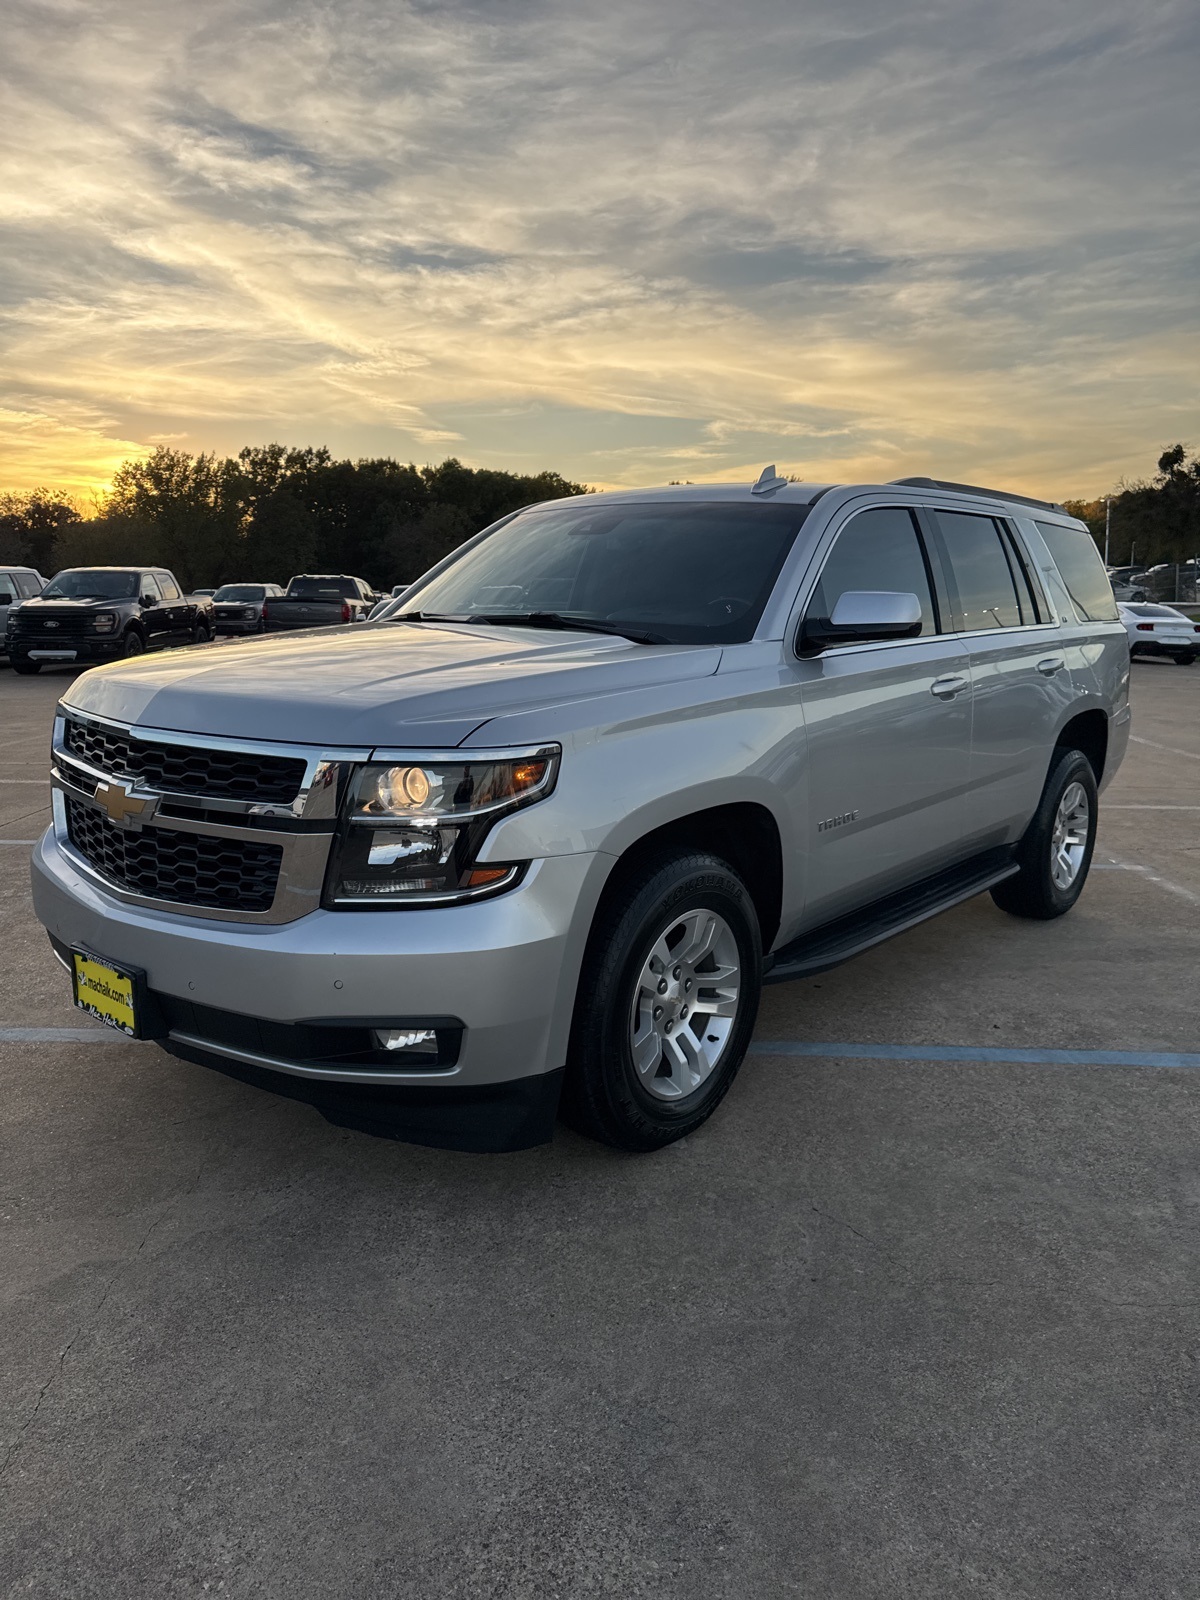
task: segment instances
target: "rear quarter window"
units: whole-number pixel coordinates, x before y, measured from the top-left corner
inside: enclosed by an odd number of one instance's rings
[[[1119,615],[1108,577],[1091,536],[1084,530],[1040,522],[1036,525],[1053,558],[1077,612],[1083,621],[1118,621]]]

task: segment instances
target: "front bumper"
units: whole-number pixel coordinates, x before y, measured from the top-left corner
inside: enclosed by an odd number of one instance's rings
[[[418,1099],[432,1091],[496,1089],[563,1068],[577,979],[593,908],[608,870],[608,858],[590,854],[550,857],[533,863],[517,889],[491,899],[456,906],[314,912],[279,926],[204,920],[122,904],[83,874],[48,830],[33,854],[33,894],[36,913],[55,941],[145,971],[149,990],[189,1004],[199,1021],[179,1027],[179,1008],[163,1042],[167,1048],[279,1090],[313,1099],[316,1088],[413,1090]],[[279,1039],[266,1024],[409,1024],[412,1018],[447,1017],[463,1024],[457,1058],[451,1066],[411,1071],[372,1064],[343,1068],[292,1058],[204,1031],[204,1008],[263,1022],[262,1040]]]
[[[121,657],[124,652],[124,639],[119,635],[99,637],[65,637],[61,639],[44,639],[19,636],[6,639],[9,659],[42,661],[52,665],[56,661],[68,663],[72,660],[83,662],[110,661]]]

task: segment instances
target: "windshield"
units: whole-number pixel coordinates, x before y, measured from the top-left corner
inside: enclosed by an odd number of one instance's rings
[[[750,639],[808,506],[696,502],[597,504],[582,499],[524,512],[463,553],[452,565],[406,598],[402,609],[456,617],[477,615],[496,620],[548,613],[643,630],[671,643],[730,643]]]
[[[213,597],[215,601],[224,602],[259,602],[263,600],[265,595],[264,585],[225,585],[216,591]]]
[[[288,598],[307,600],[353,598],[358,598],[358,590],[354,579],[349,577],[305,577],[292,579],[288,586],[287,593]]]
[[[138,594],[139,573],[121,570],[84,569],[65,571],[57,575],[42,592],[40,599],[66,598],[75,599],[90,598],[117,599],[132,598]]]

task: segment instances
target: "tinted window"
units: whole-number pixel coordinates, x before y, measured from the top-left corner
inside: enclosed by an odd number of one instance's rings
[[[309,577],[292,579],[287,592],[289,597],[304,600],[321,600],[351,598],[360,598],[355,579],[334,577],[326,578]]]
[[[848,591],[891,591],[916,594],[921,605],[923,636],[937,631],[928,575],[921,544],[911,513],[903,508],[877,508],[857,514],[838,535],[807,607],[808,616],[829,619],[840,595]]]
[[[98,569],[65,570],[56,576],[41,593],[45,599],[64,598],[77,599],[84,598],[117,599],[134,597],[138,592],[139,575],[135,572]]]
[[[265,588],[261,585],[235,585],[223,585],[215,593],[214,600],[218,602],[261,602],[265,597]]]
[[[1081,620],[1099,621],[1118,620],[1119,616],[1109,580],[1098,551],[1090,535],[1083,530],[1044,523],[1039,521],[1036,525],[1048,547]]]
[[[24,597],[31,598],[40,594],[42,586],[36,577],[31,574],[23,574],[17,573],[14,577],[18,592]]]
[[[176,600],[182,598],[179,588],[169,574],[165,572],[157,572],[155,576],[160,588],[163,598],[167,600]]]
[[[140,588],[140,595],[149,599],[158,600],[162,598],[160,588],[151,574],[142,574]]]
[[[993,519],[984,516],[938,511],[935,517],[943,539],[959,601],[958,632],[1021,626],[1023,620],[1009,560],[1002,543],[1000,529]]]
[[[545,612],[645,629],[672,643],[727,643],[750,639],[808,508],[798,504],[768,505],[727,502],[590,503],[584,496],[551,508],[526,511],[490,534],[406,599],[403,608],[453,616],[481,616],[495,620]]]

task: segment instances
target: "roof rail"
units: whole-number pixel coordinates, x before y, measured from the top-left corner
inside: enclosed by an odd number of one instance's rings
[[[891,485],[939,489],[965,495],[1014,502],[1046,511],[1065,513],[1065,507],[1061,504],[1015,493],[966,484],[918,476],[890,480]]]

